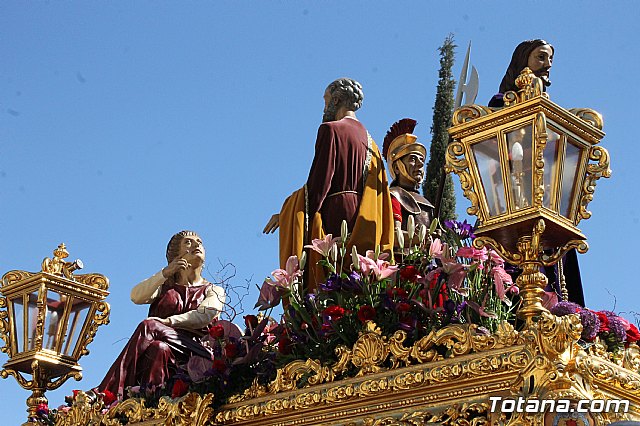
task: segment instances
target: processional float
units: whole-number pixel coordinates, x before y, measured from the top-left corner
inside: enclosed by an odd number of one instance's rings
[[[452,138],[446,156],[448,171],[458,174],[465,195],[471,202],[468,213],[479,217],[475,247],[490,246],[523,271],[518,280],[522,301],[518,314],[523,326],[517,331],[512,324],[502,323],[494,334],[481,333],[475,324],[448,325],[405,347],[406,333],[399,331],[388,337],[370,322],[352,347],[343,349],[338,364],[324,365],[315,359],[297,360],[278,370],[275,379],[265,387],[256,384],[215,411],[211,406],[212,395],[189,394],[179,399],[163,398],[156,408],[148,408],[142,399],[128,399],[103,412],[100,402],[78,397],[68,413],[59,416],[55,424],[120,424],[124,418],[131,424],[222,425],[419,425],[423,424],[474,425],[604,425],[616,420],[640,419],[640,349],[634,342],[617,354],[609,353],[597,340],[587,348],[577,344],[583,329],[578,315],[554,316],[541,304],[546,278],[539,268],[555,264],[567,250],[587,251],[586,238],[577,225],[591,216],[586,206],[593,199],[596,180],[610,175],[608,151],[598,145],[604,134],[602,116],[590,109],[565,109],[550,100],[538,78],[526,68],[517,80],[518,91],[504,93],[505,108],[496,109],[469,104],[456,110],[449,132]],[[21,385],[32,383],[37,401],[46,382],[38,378],[73,375],[77,367],[69,356],[82,354],[100,322],[106,322],[106,279],[60,276],[71,269],[65,262],[57,275],[48,270],[34,275],[15,270],[3,278],[1,305],[10,309],[0,314],[0,324],[10,357],[1,374],[19,376],[19,371],[34,374],[33,382],[19,378]],[[64,302],[58,330],[51,345],[44,344],[49,298],[43,290],[46,281],[54,281],[55,302]],[[578,413],[576,404],[580,401],[628,401],[628,410],[605,409]],[[84,310],[81,344],[72,350],[69,341],[72,313]],[[515,405],[530,407],[530,401],[567,401],[567,410],[514,410]],[[336,380],[346,368],[355,372],[351,378]],[[39,312],[33,327],[28,329],[31,310]],[[40,353],[51,346],[63,354]],[[436,348],[448,347],[446,356]],[[52,261],[60,263],[61,254]]]

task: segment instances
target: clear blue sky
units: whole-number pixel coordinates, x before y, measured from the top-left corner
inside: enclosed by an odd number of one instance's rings
[[[487,102],[498,86],[514,47],[523,39],[543,37],[556,46],[550,99],[565,107],[590,107],[604,114],[606,136],[602,143],[611,152],[613,178],[599,181],[594,201],[590,205],[594,218],[581,223],[592,249],[580,257],[587,302],[593,309],[638,310],[635,236],[640,216],[640,192],[636,183],[640,152],[633,115],[640,94],[635,76],[640,56],[637,30],[638,2],[510,2],[397,1],[199,2],[39,2],[7,1],[0,6],[0,274],[12,269],[39,270],[40,263],[61,241],[66,243],[73,258],[82,258],[86,272],[104,273],[110,280],[111,324],[101,329],[82,361],[85,379],[79,383],[70,381],[58,391],[46,393],[55,407],[75,388],[87,389],[97,385],[148,308],[130,303],[129,288],[164,266],[164,247],[172,234],[184,228],[198,231],[206,243],[211,280],[219,260],[233,263],[238,270],[233,284],[258,283],[277,266],[277,236],[263,236],[260,230],[288,194],[305,181],[322,112],[324,87],[336,77],[349,76],[363,83],[366,98],[358,116],[379,143],[392,122],[407,116],[418,120],[417,135],[428,144],[438,68],[437,48],[449,32],[460,46],[454,71],[457,77],[468,41],[473,41],[472,61],[480,73],[479,103]],[[22,423],[27,395],[12,378],[0,382],[0,409],[7,425]],[[256,298],[255,285],[243,306],[250,310]],[[459,196],[458,210],[463,213],[469,202]]]

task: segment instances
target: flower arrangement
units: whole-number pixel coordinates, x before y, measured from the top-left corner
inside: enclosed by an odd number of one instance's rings
[[[257,306],[263,310],[272,308],[284,300],[283,333],[278,339],[281,363],[296,359],[314,358],[327,363],[336,361],[335,350],[339,345],[352,346],[367,321],[374,321],[387,336],[400,329],[408,334],[407,344],[449,324],[462,323],[476,323],[486,332],[494,331],[501,321],[513,319],[515,307],[511,300],[518,292],[499,255],[490,249],[477,250],[471,246],[473,236],[471,226],[465,222],[446,221],[443,228],[435,221],[430,229],[415,227],[410,217],[407,234],[398,231],[399,249],[396,265],[390,264],[390,254],[371,250],[362,255],[353,246],[348,256],[346,223],[339,238],[328,234],[323,240],[315,240],[307,248],[320,254],[327,278],[313,293],[307,293],[302,279],[305,260],[292,256],[287,262],[285,269],[277,269],[263,284]],[[428,235],[440,234],[436,239]]]
[[[631,344],[636,343],[640,338],[640,333],[637,326],[611,311],[594,311],[571,302],[565,301],[560,301],[551,309],[551,313],[560,316],[575,314],[579,315],[583,328],[579,343],[584,347],[588,347],[598,340],[605,346],[607,351],[614,354],[618,354]]]

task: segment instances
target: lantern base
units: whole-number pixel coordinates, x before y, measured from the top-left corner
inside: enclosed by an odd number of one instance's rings
[[[538,221],[543,220],[545,224],[546,232],[539,236],[540,247],[544,250],[560,247],[570,240],[586,240],[586,236],[565,218],[561,217],[547,209],[543,208],[519,217],[512,218],[508,220],[498,221],[493,220],[489,223],[485,224],[481,224],[475,232],[476,237],[485,236],[497,241],[500,241],[505,248],[513,253],[518,253],[518,246],[519,236],[526,235],[531,235],[531,230],[537,225]]]

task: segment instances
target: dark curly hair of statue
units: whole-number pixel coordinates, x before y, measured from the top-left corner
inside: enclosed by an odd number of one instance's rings
[[[327,89],[332,97],[337,97],[340,102],[340,106],[346,106],[347,109],[351,111],[357,111],[362,105],[364,97],[361,84],[353,79],[347,78],[340,78],[330,83]]]
[[[554,52],[554,47],[544,40],[540,39],[534,39],[532,40],[526,40],[520,43],[514,50],[511,61],[503,78],[499,88],[499,92],[504,94],[508,91],[517,91],[518,89],[514,82],[524,68],[527,67],[529,57],[532,51],[541,46],[548,45]]]
[[[169,242],[167,246],[166,253],[167,262],[170,263],[178,256],[179,252],[180,243],[183,238],[189,236],[198,236],[197,232],[187,230],[183,230],[173,235]]]

